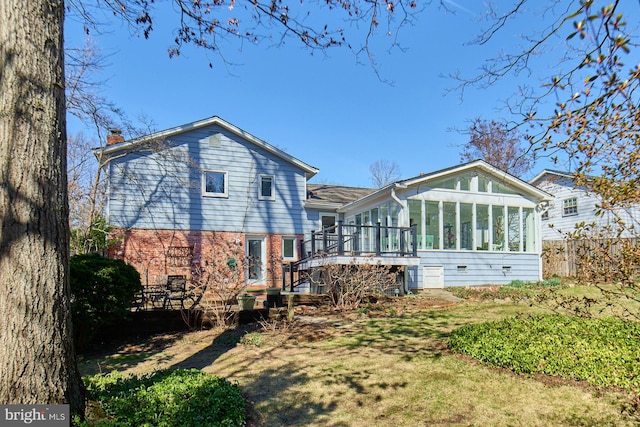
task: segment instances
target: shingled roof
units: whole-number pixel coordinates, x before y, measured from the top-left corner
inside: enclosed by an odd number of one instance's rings
[[[311,202],[328,203],[347,204],[366,196],[377,190],[373,188],[367,188],[320,184],[307,184],[307,200]]]

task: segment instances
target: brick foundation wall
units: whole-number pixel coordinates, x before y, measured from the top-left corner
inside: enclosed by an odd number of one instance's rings
[[[206,269],[217,262],[226,263],[229,258],[235,258],[243,275],[245,270],[246,234],[228,232],[204,231],[120,229],[114,231],[110,237],[118,242],[109,249],[109,257],[123,260],[135,267],[140,274],[143,286],[164,283],[167,275],[184,275],[190,283],[199,273],[200,269]],[[281,286],[282,267],[282,236],[273,234],[265,235],[267,267],[265,284],[261,284],[257,287]]]

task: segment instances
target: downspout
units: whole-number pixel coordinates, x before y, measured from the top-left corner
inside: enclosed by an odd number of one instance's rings
[[[543,250],[542,223],[541,216],[543,211],[548,208],[550,202],[546,201],[538,203],[535,209],[535,226],[536,230],[534,235],[537,237],[535,243],[536,250],[539,256],[538,261],[539,281],[543,281]]]
[[[400,207],[403,213],[404,213],[406,207],[405,205],[398,197],[395,190],[395,184],[391,189],[391,197]],[[404,278],[403,282],[404,294],[408,294],[407,271],[406,266],[404,269]],[[400,226],[400,221],[398,221],[398,225]]]
[[[405,205],[397,196],[395,190],[395,186],[391,188],[391,196],[394,201],[404,210],[405,209]]]

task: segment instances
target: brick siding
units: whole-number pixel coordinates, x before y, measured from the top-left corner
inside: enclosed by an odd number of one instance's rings
[[[114,230],[110,238],[117,242],[109,248],[109,257],[123,260],[135,267],[140,274],[143,286],[163,283],[167,275],[184,275],[191,282],[201,268],[206,269],[213,261],[226,262],[228,258],[236,258],[240,271],[245,272],[244,258],[247,235],[242,233],[211,231],[153,230],[132,229],[128,230]],[[272,286],[281,287],[282,236],[270,234],[265,236],[267,267],[265,284],[259,287]]]

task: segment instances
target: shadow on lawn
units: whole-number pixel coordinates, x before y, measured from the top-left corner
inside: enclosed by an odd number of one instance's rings
[[[215,362],[221,356],[236,346],[240,341],[243,335],[259,329],[258,324],[250,324],[232,329],[225,330],[214,338],[211,344],[186,358],[182,361],[172,365],[169,369],[187,369],[194,368],[202,370]]]
[[[249,405],[247,425],[251,427],[276,426],[329,425],[336,427],[350,427],[349,423],[331,419],[332,415],[340,405],[343,397],[338,394],[329,394],[319,397],[317,391],[307,391],[312,383],[316,383],[322,379],[310,377],[307,372],[311,370],[310,364],[315,363],[311,360],[301,364],[297,361],[260,370],[259,373],[245,376],[242,388],[250,403]],[[261,362],[251,358],[238,363],[234,375],[241,374],[248,369],[250,364]],[[358,378],[341,378],[348,382],[348,386],[360,390],[364,389]],[[261,352],[261,358],[268,359],[277,357],[272,350]]]
[[[184,335],[180,332],[144,337],[131,338],[122,343],[114,343],[110,346],[105,346],[95,351],[82,354],[79,357],[79,367],[80,371],[83,376],[114,371],[123,371],[134,367],[174,344]],[[160,357],[159,362],[168,360]]]
[[[440,358],[447,350],[446,343],[452,329],[446,326],[451,324],[451,314],[444,311],[426,311],[421,313],[406,313],[401,316],[390,318],[372,318],[363,323],[359,328],[340,338],[334,340],[335,347],[350,348],[355,349],[364,347],[373,348],[391,354],[398,354],[406,361],[410,361],[416,357]]]

